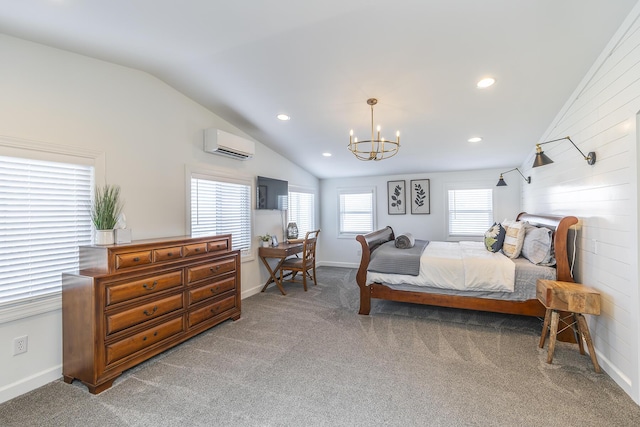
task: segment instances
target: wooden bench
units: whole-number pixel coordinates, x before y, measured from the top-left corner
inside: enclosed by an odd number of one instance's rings
[[[592,362],[596,372],[601,372],[596,356],[588,326],[583,314],[600,315],[600,295],[598,291],[583,285],[575,283],[541,279],[537,281],[536,294],[539,301],[545,306],[546,310],[539,347],[543,349],[547,333],[550,328],[550,336],[547,363],[552,362],[559,322],[563,321],[566,325],[563,329],[571,327],[577,334],[577,339],[581,355],[585,354],[582,339],[586,342]],[[570,314],[561,320],[560,312],[566,312]],[[567,324],[566,320],[570,318],[571,322]]]

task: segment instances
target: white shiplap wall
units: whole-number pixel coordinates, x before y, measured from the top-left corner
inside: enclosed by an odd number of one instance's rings
[[[523,174],[532,176],[532,184],[523,188],[523,207],[529,212],[576,215],[580,220],[577,229],[575,277],[576,281],[599,289],[602,296],[602,311],[600,316],[590,316],[589,322],[599,360],[608,374],[638,403],[640,403],[640,316],[640,294],[638,290],[638,161],[636,116],[640,109],[640,4],[637,5],[541,139],[545,141],[569,135],[583,152],[596,151],[597,163],[590,167],[568,140],[543,145],[544,152],[556,163],[535,169],[530,168],[534,153],[532,140],[532,153],[523,165]]]

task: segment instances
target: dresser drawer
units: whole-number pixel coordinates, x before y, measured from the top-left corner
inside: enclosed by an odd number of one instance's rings
[[[107,365],[115,362],[125,357],[170,337],[180,333],[184,330],[182,315],[167,322],[134,335],[106,346],[106,361]]]
[[[206,299],[212,298],[220,294],[230,290],[234,290],[236,287],[236,281],[235,276],[234,276],[218,281],[217,281],[189,290],[189,304],[191,305]]]
[[[106,306],[129,300],[135,298],[154,294],[161,291],[181,286],[182,284],[182,271],[178,270],[170,273],[152,276],[142,279],[111,284],[106,286]]]
[[[173,247],[157,249],[153,251],[154,262],[160,262],[167,261],[175,259],[179,259],[182,258],[182,246],[176,246],[178,247]]]
[[[159,300],[143,304],[137,307],[133,308],[114,314],[110,314],[106,316],[106,334],[109,335],[127,328],[144,322],[183,308],[183,292],[175,295]]]
[[[229,249],[228,244],[228,240],[224,239],[226,240],[219,240],[208,242],[208,252],[210,252],[225,251]]]
[[[195,310],[189,313],[189,327],[192,327],[218,315],[235,307],[236,307],[236,296],[234,295]]]
[[[128,253],[118,254],[115,255],[116,270],[144,265],[151,264],[152,260],[152,253],[149,249],[149,251],[144,251]]]
[[[207,251],[207,242],[201,242],[203,243],[198,243],[186,245],[183,246],[183,256],[187,257],[197,255],[205,254]]]
[[[235,258],[228,258],[222,260],[193,267],[188,268],[187,273],[187,282],[192,283],[207,278],[215,277],[226,273],[235,271],[236,267],[235,262]]]

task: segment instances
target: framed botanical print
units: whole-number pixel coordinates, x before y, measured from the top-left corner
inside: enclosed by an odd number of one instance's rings
[[[388,214],[391,215],[406,214],[406,205],[405,182],[403,179],[398,181],[388,181],[387,185],[388,195]]]
[[[430,214],[430,179],[421,179],[419,180],[410,180],[411,188],[410,192],[411,196],[411,214]]]

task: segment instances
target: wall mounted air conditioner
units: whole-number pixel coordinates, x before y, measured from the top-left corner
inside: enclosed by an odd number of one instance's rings
[[[241,160],[251,159],[255,153],[255,146],[254,142],[242,137],[214,128],[204,129],[204,151],[210,153],[226,156]]]

